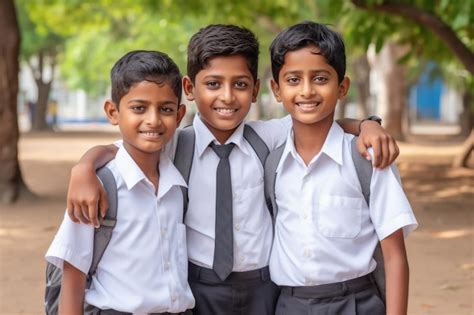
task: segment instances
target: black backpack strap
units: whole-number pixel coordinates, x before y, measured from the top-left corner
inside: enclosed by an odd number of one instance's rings
[[[273,151],[269,153],[264,166],[264,185],[265,199],[269,210],[272,217],[274,223],[275,221],[278,210],[276,202],[275,188],[276,174],[277,176],[276,170],[280,161],[285,147],[285,143],[284,143]]]
[[[372,175],[373,170],[372,163],[361,156],[357,149],[356,142],[358,137],[354,137],[351,142],[351,149],[352,159],[354,163],[356,171],[361,187],[363,196],[367,204],[370,208],[370,187]],[[374,252],[373,257],[377,264],[377,266],[373,273],[378,290],[379,288],[381,298],[385,301],[386,292],[385,291],[385,280],[384,263],[382,249],[379,241],[376,247]]]
[[[195,141],[195,132],[193,126],[189,125],[180,130],[179,132],[174,158],[174,164],[183,177],[187,184],[189,183],[189,178],[191,170],[193,160]],[[183,197],[183,223],[187,211],[188,205],[188,191],[186,187],[181,186]]]
[[[245,123],[243,134],[244,138],[248,141],[257,155],[263,166],[265,163],[265,161],[269,153],[269,149],[265,143],[252,127],[246,124]]]
[[[101,220],[99,228],[95,229],[94,238],[94,242],[92,262],[89,271],[87,282],[87,289],[90,285],[92,276],[95,274],[98,265],[112,237],[112,233],[116,223],[118,203],[117,190],[115,179],[112,173],[108,168],[104,166],[97,171],[97,175],[101,181],[107,194],[109,207],[104,218]]]

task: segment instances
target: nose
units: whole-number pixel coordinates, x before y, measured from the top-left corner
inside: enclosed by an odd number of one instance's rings
[[[150,110],[147,115],[146,118],[146,123],[151,126],[160,126],[162,122],[161,120],[161,116],[159,110]]]
[[[305,80],[302,85],[301,88],[300,92],[300,96],[307,98],[313,96],[315,92],[314,86],[310,80]]]
[[[225,86],[220,96],[220,100],[224,103],[226,104],[230,104],[235,100],[233,92],[231,87],[229,86]]]

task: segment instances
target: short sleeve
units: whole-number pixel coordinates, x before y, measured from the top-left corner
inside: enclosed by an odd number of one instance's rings
[[[403,228],[404,236],[406,237],[417,228],[418,224],[408,200],[404,192],[401,184],[396,166],[393,165],[382,170],[377,169],[373,169],[371,184],[370,205],[370,213],[371,219],[374,225],[379,239],[382,240],[397,230]]]
[[[263,140],[267,145],[270,151],[274,150],[279,146],[284,143],[292,126],[292,122],[291,117],[292,116],[288,115],[284,117],[277,119],[273,119],[265,121],[250,121],[246,123],[251,126]]]
[[[66,212],[63,220],[45,256],[45,259],[49,262],[62,269],[65,261],[72,265],[83,273],[87,274],[90,268],[92,257],[94,233],[94,227],[90,225],[76,223],[72,222]]]

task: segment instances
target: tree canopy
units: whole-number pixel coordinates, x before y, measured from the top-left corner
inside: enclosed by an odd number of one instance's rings
[[[246,26],[256,33],[261,43],[261,73],[269,66],[268,46],[277,32],[294,23],[307,19],[330,24],[343,33],[347,44],[349,57],[363,51],[373,42],[379,50],[387,39],[410,46],[409,52],[404,60],[410,65],[414,72],[418,72],[424,61],[435,61],[439,65],[437,69],[460,84],[472,84],[472,76],[459,58],[449,49],[444,40],[433,35],[432,30],[397,13],[398,7],[404,5],[421,18],[429,14],[438,18],[452,31],[452,35],[471,52],[474,46],[473,5],[472,1],[427,0],[405,1],[358,0],[348,1],[321,0],[317,1],[299,0],[229,1],[219,0],[205,1],[165,0],[159,1],[145,0],[139,1],[127,0],[113,1],[109,0],[87,1],[72,0],[68,1],[53,0],[33,1],[17,0],[21,12],[28,12],[29,18],[36,26],[35,40],[29,40],[32,36],[31,28],[22,29],[26,39],[22,51],[24,57],[31,55],[31,51],[40,48],[32,46],[61,41],[60,57],[61,73],[70,87],[83,89],[94,94],[103,93],[107,86],[109,68],[119,56],[132,49],[152,49],[167,52],[177,63],[185,74],[187,43],[192,34],[209,23],[231,23]]]

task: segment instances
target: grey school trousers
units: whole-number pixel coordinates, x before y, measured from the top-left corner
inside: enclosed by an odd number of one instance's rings
[[[189,277],[189,283],[196,301],[196,306],[192,311],[194,315],[257,315],[271,315],[275,314],[275,305],[280,291],[278,287],[271,281],[268,267],[256,270],[244,272],[232,272],[225,281],[221,281],[212,269],[203,268],[190,263],[188,271]]]
[[[362,277],[342,282],[309,287],[283,287],[277,303],[276,311],[276,315],[317,315],[321,314],[328,315],[363,315],[367,314],[374,315],[385,315],[385,305],[379,295],[378,290],[371,277],[373,275],[368,275]]]

